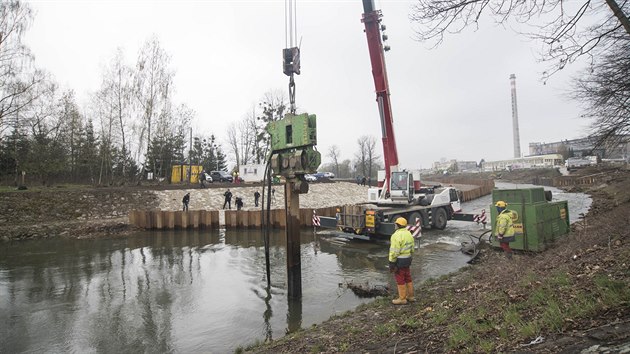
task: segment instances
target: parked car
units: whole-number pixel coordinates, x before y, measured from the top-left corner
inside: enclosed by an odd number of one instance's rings
[[[307,174],[304,176],[306,181],[310,182],[314,182],[317,181],[317,177],[311,174]]]
[[[233,177],[228,174],[227,172],[223,171],[211,171],[210,176],[211,177],[213,181],[220,182],[233,182]]]
[[[204,172],[201,177],[206,182],[212,183],[213,182],[213,178],[206,172]]]
[[[334,173],[330,172],[318,172],[312,175],[319,179],[317,180],[324,179],[331,179],[335,177]]]

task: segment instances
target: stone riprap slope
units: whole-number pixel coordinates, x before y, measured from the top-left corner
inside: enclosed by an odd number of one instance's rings
[[[254,202],[254,194],[257,189],[263,195],[262,187],[232,184],[226,184],[224,188],[209,188],[201,189],[165,190],[153,191],[158,201],[158,208],[162,210],[180,210],[182,206],[182,197],[190,191],[190,210],[203,210],[222,209],[224,201],[224,192],[229,188],[233,195],[232,200],[232,209],[236,209],[235,202],[236,197],[241,197],[244,203],[243,210],[249,210],[256,209]],[[366,203],[368,187],[348,182],[339,182],[335,183],[317,183],[311,184],[308,193],[300,195],[300,208],[319,208],[353,204]],[[272,198],[272,208],[284,208],[284,185],[274,185],[275,193],[275,198]]]

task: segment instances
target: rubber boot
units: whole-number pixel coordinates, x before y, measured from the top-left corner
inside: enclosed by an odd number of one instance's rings
[[[407,290],[406,284],[402,284],[404,285],[400,285],[396,286],[398,287],[399,298],[397,299],[392,300],[392,303],[396,305],[408,304],[406,298],[407,292],[406,288]]]
[[[407,283],[406,282],[406,287],[407,293],[406,300],[409,302],[415,302],[416,300],[414,296],[414,292],[413,283],[411,282]]]

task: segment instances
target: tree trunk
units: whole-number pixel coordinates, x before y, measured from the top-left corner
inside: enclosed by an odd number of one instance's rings
[[[614,15],[618,18],[620,22],[623,26],[626,32],[626,33],[630,35],[630,22],[628,18],[623,12],[615,0],[606,0],[606,2],[613,12]]]

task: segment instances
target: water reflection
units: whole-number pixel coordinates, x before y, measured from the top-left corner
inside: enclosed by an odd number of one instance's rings
[[[0,352],[229,352],[257,341],[276,339],[291,331],[320,323],[335,314],[342,313],[370,300],[359,298],[341,284],[349,283],[394,286],[387,268],[387,245],[316,236],[308,229],[301,234],[302,301],[289,301],[286,292],[286,258],[282,231],[272,233],[270,239],[271,286],[267,286],[263,238],[258,231],[215,230],[210,232],[188,231],[146,232],[125,239],[93,240],[50,240],[0,244],[0,324]],[[459,252],[459,243],[468,240],[467,234],[480,229],[476,224],[454,222],[445,231],[425,232],[411,270],[416,282],[450,272],[466,265],[468,257]],[[573,206],[585,198],[580,196],[569,202],[571,216],[578,216]],[[491,203],[488,198],[476,203],[484,209]]]
[[[266,285],[263,243],[258,232],[169,232],[142,233],[129,239],[101,240],[53,240],[3,244],[0,249],[0,320],[7,325],[0,328],[0,347],[9,352],[51,351],[56,352],[78,351],[225,352],[258,340],[266,340],[322,321],[336,313],[351,309],[364,302],[346,291],[339,292],[339,284],[349,275],[342,266],[347,261],[319,248],[311,231],[302,235],[303,301],[289,301],[286,295],[286,272],[285,253],[281,233],[272,234],[270,241],[271,287]]]

